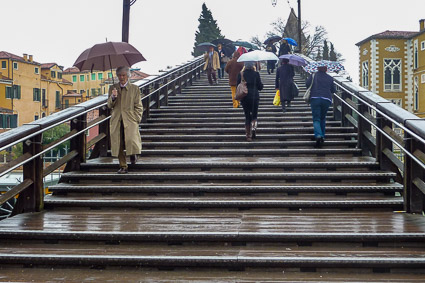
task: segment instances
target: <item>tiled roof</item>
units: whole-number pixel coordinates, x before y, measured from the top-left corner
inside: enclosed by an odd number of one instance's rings
[[[43,63],[42,65],[41,63],[41,68],[44,69],[49,69],[55,66],[56,65],[58,64],[54,63]]]
[[[362,45],[364,43],[374,39],[409,39],[418,33],[419,32],[401,31],[390,31],[389,30],[370,36],[367,38],[355,44],[358,46]]]
[[[66,69],[62,72],[65,73],[86,73],[89,71],[81,71],[76,67],[71,67]]]
[[[8,80],[12,81],[12,79],[6,76],[0,75],[0,80]]]
[[[0,59],[10,59],[14,60],[31,64],[38,65],[42,65],[39,63],[34,61],[30,62],[31,61],[25,61],[23,57],[17,55],[4,51],[0,51]]]

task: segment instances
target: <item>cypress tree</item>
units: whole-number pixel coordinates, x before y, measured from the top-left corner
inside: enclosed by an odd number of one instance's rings
[[[335,52],[333,43],[330,43],[330,47],[329,58],[331,61],[337,61],[337,57],[336,52]]]
[[[323,48],[322,59],[325,60],[329,60],[329,49],[328,44],[326,40],[324,40],[323,44]]]
[[[213,17],[211,11],[207,7],[204,2],[202,6],[202,11],[200,16],[198,20],[199,21],[198,30],[195,34],[195,38],[194,49],[191,55],[198,56],[203,53],[195,50],[196,46],[201,43],[206,42],[210,42],[216,39],[223,38],[225,37],[221,33],[221,31]]]

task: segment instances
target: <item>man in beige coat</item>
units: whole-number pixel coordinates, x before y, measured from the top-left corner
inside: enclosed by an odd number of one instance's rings
[[[142,144],[139,129],[139,124],[141,121],[143,110],[143,106],[141,102],[141,95],[140,90],[136,85],[129,83],[130,71],[129,67],[119,67],[116,72],[119,80],[119,83],[112,85],[109,89],[108,107],[112,110],[110,125],[111,151],[113,156],[119,159],[120,168],[117,173],[122,174],[128,173],[128,166],[126,160],[126,156],[130,156],[130,160],[133,165],[137,162],[137,155],[141,153]],[[124,154],[124,148],[126,152]]]
[[[213,78],[215,83],[217,84],[216,71],[216,70],[220,68],[220,62],[218,52],[216,52],[212,46],[211,46],[208,52],[204,54],[204,58],[205,62],[204,70],[206,70],[210,86],[211,85],[213,85]]]

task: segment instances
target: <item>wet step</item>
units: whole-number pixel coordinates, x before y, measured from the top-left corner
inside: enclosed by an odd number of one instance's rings
[[[231,212],[209,211],[191,211],[175,210],[172,215],[164,209],[152,210],[125,211],[116,215],[112,211],[92,210],[88,215],[86,211],[70,210],[46,211],[29,216],[22,215],[5,223],[0,221],[0,237],[4,240],[54,240],[59,241],[70,240],[77,236],[80,241],[115,241],[117,245],[126,242],[168,242],[173,241],[183,243],[195,241],[202,242],[239,242],[248,243],[265,242],[270,243],[281,242],[298,243],[306,245],[319,242],[332,243],[363,243],[383,246],[392,241],[399,241],[398,245],[392,246],[402,248],[410,242],[414,242],[416,247],[425,248],[425,231],[419,226],[425,224],[422,216],[403,213],[381,212],[338,212],[338,218],[331,212],[314,213],[308,212],[281,212],[277,211],[271,215],[263,211],[252,212],[248,210]],[[85,227],[94,225],[97,229],[87,231]],[[62,225],[67,225],[70,229],[65,232]],[[374,230],[369,229],[374,224]]]
[[[263,197],[255,195],[251,196],[225,196],[221,197],[213,196],[205,196],[199,197],[193,196],[189,198],[173,196],[168,197],[164,196],[138,195],[134,195],[124,194],[126,195],[101,196],[97,195],[89,196],[80,195],[76,196],[71,195],[65,196],[46,196],[45,201],[45,206],[47,209],[73,207],[98,208],[138,208],[142,209],[151,208],[166,208],[173,209],[177,208],[192,209],[219,208],[224,209],[247,209],[260,208],[273,210],[276,209],[301,209],[318,208],[326,210],[333,209],[361,209],[359,208],[394,210],[398,211],[403,209],[403,198],[399,197],[380,195],[374,195],[366,196],[362,195],[354,196],[323,196],[319,199],[315,196],[277,196]]]
[[[153,141],[164,140],[171,141],[169,140],[182,141],[180,140],[189,141],[199,140],[208,141],[222,141],[237,140],[242,143],[246,140],[243,132],[236,135],[228,134],[213,135],[209,134],[201,134],[197,135],[187,134],[182,135],[182,134],[177,135],[173,134],[149,134],[143,133],[142,137],[142,141]],[[294,140],[303,141],[307,140],[314,141],[314,135],[309,133],[279,134],[272,134],[274,133],[267,134],[261,133],[261,130],[259,129],[254,143],[258,141],[267,140],[277,141]],[[349,133],[326,133],[326,141],[341,140],[351,140],[357,138],[357,133],[351,132],[353,133],[347,132]]]
[[[306,272],[301,272],[293,268],[258,269],[247,269],[247,271],[241,271],[212,268],[174,268],[171,270],[160,270],[149,268],[128,268],[122,267],[103,269],[85,268],[75,269],[55,267],[54,269],[50,268],[39,268],[35,269],[30,267],[25,268],[4,266],[0,268],[3,280],[7,282],[26,282],[30,279],[34,282],[47,282],[54,278],[59,278],[65,282],[83,282],[88,281],[105,282],[109,281],[116,282],[159,282],[163,283],[170,282],[206,283],[211,282],[239,282],[250,283],[265,282],[282,283],[305,282],[385,282],[399,283],[423,282],[423,274],[390,273],[384,273],[380,272],[374,273],[372,268],[368,269],[362,269],[361,272],[339,270],[339,272],[333,273],[328,271]]]
[[[339,183],[341,184],[326,182],[318,183],[313,185],[309,183],[302,184],[300,183],[289,183],[269,184],[265,183],[259,184],[236,183],[208,184],[180,184],[176,183],[164,184],[147,184],[147,182],[141,184],[122,181],[118,184],[104,184],[76,183],[61,183],[49,187],[49,190],[55,194],[80,193],[104,193],[108,194],[117,193],[121,194],[126,193],[153,193],[157,194],[178,193],[204,194],[213,193],[242,194],[254,194],[277,193],[297,194],[306,193],[334,193],[338,194],[357,193],[383,193],[395,195],[395,193],[402,193],[403,189],[403,185],[396,183],[375,183],[361,182]]]
[[[198,128],[205,127],[216,128],[220,127],[225,128],[235,128],[239,126],[244,125],[244,122],[214,122],[216,121],[210,122],[184,122],[176,120],[175,122],[171,122],[167,123],[166,122],[158,123],[149,123],[143,124],[143,128],[167,127],[170,128]],[[274,128],[297,127],[312,127],[312,121],[305,122],[301,121],[293,121],[273,122],[269,121],[265,123],[260,123],[261,129],[271,128],[276,129]],[[329,127],[337,126],[341,126],[341,122],[337,121],[327,121],[326,126]]]

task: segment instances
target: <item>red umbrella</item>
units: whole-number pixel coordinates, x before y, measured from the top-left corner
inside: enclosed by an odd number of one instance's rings
[[[81,54],[75,62],[73,66],[78,67],[80,71],[87,70],[94,71],[92,70],[104,71],[122,66],[130,67],[134,64],[141,61],[147,61],[143,56],[138,50],[128,43],[124,42],[107,42],[105,43],[97,44],[92,47],[87,49],[83,52]]]

